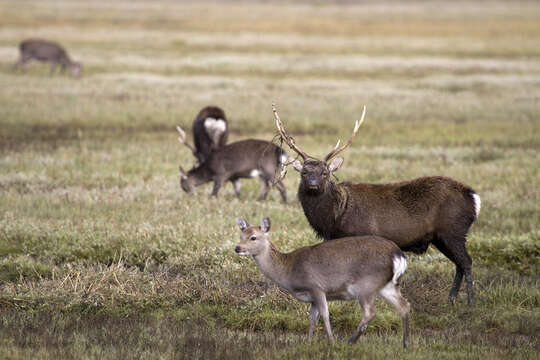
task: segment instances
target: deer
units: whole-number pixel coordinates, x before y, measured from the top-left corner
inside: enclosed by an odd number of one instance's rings
[[[402,345],[406,348],[409,344],[409,319],[410,305],[400,292],[400,280],[407,267],[407,259],[394,242],[374,235],[347,237],[299,248],[289,253],[282,253],[270,239],[270,218],[263,218],[259,226],[251,226],[243,218],[237,218],[236,222],[241,232],[240,241],[234,250],[238,255],[251,256],[263,274],[275,283],[281,289],[300,301],[310,303],[308,341],[312,340],[316,324],[321,316],[325,328],[329,343],[333,345],[335,341],[329,321],[328,301],[339,300],[357,300],[363,311],[362,319],[356,331],[348,342],[354,345],[376,313],[374,303],[375,298],[379,296],[395,307],[402,319],[403,335]]]
[[[261,193],[258,200],[266,200],[271,183],[278,188],[283,202],[287,202],[286,190],[285,186],[279,177],[278,171],[281,165],[287,160],[287,156],[283,149],[268,141],[256,139],[247,139],[231,143],[211,151],[205,161],[196,165],[187,172],[179,164],[180,180],[181,188],[187,193],[196,193],[196,187],[212,181],[213,185],[211,196],[216,197],[223,184],[228,181],[232,181],[236,196],[240,197],[240,178],[258,178],[261,182]],[[181,127],[177,126],[179,134],[178,141],[195,153],[195,148],[187,142],[185,133]]]
[[[51,64],[50,74],[53,75],[57,66],[60,65],[62,73],[63,72],[70,67],[72,76],[76,77],[80,77],[82,67],[80,63],[72,61],[64,48],[57,43],[50,41],[39,39],[28,39],[21,42],[19,46],[20,57],[13,67],[16,71],[20,67],[24,67],[32,59],[42,62],[47,62]]]
[[[471,270],[472,260],[466,249],[466,237],[471,226],[478,216],[481,206],[480,196],[470,187],[448,177],[436,176],[422,177],[412,180],[386,184],[353,183],[349,182],[335,183],[331,177],[343,164],[344,159],[336,156],[351,144],[365,118],[366,108],[364,107],[360,120],[356,121],[352,134],[346,143],[340,146],[340,142],[321,160],[309,155],[298,146],[292,136],[288,135],[274,105],[273,106],[274,120],[281,138],[298,156],[287,163],[300,173],[298,196],[308,222],[317,235],[325,241],[348,236],[376,235],[393,241],[401,250],[421,254],[426,252],[431,243],[456,265],[456,272],[449,296],[450,303],[454,303],[465,275],[467,285],[468,305],[474,304],[473,282]]]
[[[203,163],[209,156],[212,151],[225,145],[228,137],[228,122],[225,113],[221,108],[214,106],[206,106],[199,112],[193,122],[192,128],[193,138],[195,147],[194,155],[197,159],[199,163]]]

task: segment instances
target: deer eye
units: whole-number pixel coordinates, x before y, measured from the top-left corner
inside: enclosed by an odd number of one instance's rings
[[[256,236],[251,236],[250,239],[251,240],[253,241],[257,239]]]

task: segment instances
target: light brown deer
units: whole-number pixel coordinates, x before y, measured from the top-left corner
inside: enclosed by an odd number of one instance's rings
[[[308,338],[311,342],[319,317],[321,315],[329,342],[333,345],[334,339],[329,320],[328,300],[358,300],[363,310],[363,317],[355,333],[349,340],[349,344],[354,344],[365,330],[369,322],[375,315],[374,299],[379,295],[396,308],[402,318],[403,330],[403,347],[409,347],[409,318],[410,306],[400,293],[399,281],[407,266],[406,258],[401,251],[392,241],[376,236],[348,237],[301,248],[289,253],[281,253],[270,240],[270,219],[264,218],[259,226],[251,226],[243,219],[236,220],[241,232],[240,241],[234,251],[240,255],[252,256],[263,274],[300,301],[311,303],[309,316],[310,324]]]
[[[350,145],[365,117],[365,106],[360,120],[356,122],[352,135],[346,143],[340,147],[340,141],[321,161],[307,154],[296,145],[294,138],[287,134],[274,106],[273,107],[275,122],[281,137],[301,158],[303,162],[296,160],[292,162],[293,168],[301,173],[298,196],[308,221],[319,237],[328,240],[349,236],[377,235],[393,241],[404,251],[410,251],[423,254],[431,243],[456,265],[456,274],[449,296],[451,303],[456,299],[464,274],[467,282],[468,304],[474,304],[473,283],[471,269],[472,261],[466,249],[466,235],[479,214],[481,203],[479,195],[471,188],[450,178],[436,176],[419,178],[404,182],[385,184],[349,183],[334,183],[331,178],[332,173],[341,168],[344,158],[334,157]]]

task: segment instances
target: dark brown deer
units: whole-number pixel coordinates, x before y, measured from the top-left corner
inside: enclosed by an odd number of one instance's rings
[[[222,185],[229,180],[233,183],[235,194],[240,197],[239,178],[259,178],[262,185],[261,194],[258,200],[265,200],[270,189],[270,183],[275,184],[281,195],[283,202],[287,202],[286,189],[279,176],[279,167],[288,160],[285,152],[279,147],[267,141],[255,139],[248,139],[228,144],[212,151],[203,163],[198,164],[187,172],[179,165],[179,169],[181,177],[180,184],[183,190],[188,193],[194,193],[196,187],[212,181],[214,185],[211,195],[216,197]],[[185,141],[185,134],[181,128],[176,127],[180,134],[179,141],[194,152],[195,150],[190,144]]]
[[[408,347],[409,321],[408,317],[410,306],[400,293],[399,280],[407,266],[406,258],[398,247],[392,242],[381,237],[373,236],[349,237],[300,248],[290,253],[281,253],[269,239],[270,219],[264,218],[259,227],[251,226],[243,219],[236,219],[242,233],[240,241],[234,251],[240,255],[252,256],[263,274],[272,280],[281,288],[300,301],[311,303],[308,340],[311,340],[320,315],[323,320],[329,342],[335,343],[329,320],[328,300],[358,300],[363,310],[363,316],[356,332],[349,340],[349,344],[354,344],[365,330],[369,322],[375,315],[374,299],[379,295],[396,308],[402,317],[403,329],[403,346]]]
[[[19,45],[20,56],[18,60],[14,65],[15,70],[22,66],[23,67],[31,60],[36,60],[42,62],[47,62],[51,64],[51,75],[53,74],[57,66],[60,65],[62,73],[69,67],[73,76],[78,78],[81,74],[81,64],[71,60],[66,51],[62,46],[54,42],[38,39],[29,39],[21,42]]]
[[[286,132],[274,106],[275,123],[282,138],[304,161],[294,160],[291,164],[301,175],[298,196],[308,221],[319,237],[329,240],[347,236],[368,235],[377,235],[393,241],[403,250],[420,254],[425,252],[431,243],[456,265],[456,273],[449,296],[451,303],[456,299],[464,274],[466,278],[469,305],[474,303],[473,284],[471,271],[472,261],[466,249],[466,237],[469,229],[479,214],[481,204],[480,197],[469,187],[449,178],[443,177],[423,177],[409,181],[387,184],[345,183],[334,183],[331,178],[332,173],[338,170],[343,162],[343,158],[334,158],[350,144],[364,119],[365,107],[360,120],[356,122],[353,132],[347,143],[341,146],[339,140],[333,150],[321,160],[317,160],[300,149]]]
[[[201,164],[209,157],[211,152],[225,145],[227,141],[228,133],[228,123],[224,112],[221,108],[214,106],[207,106],[202,109],[194,119],[192,129],[195,148],[194,155]]]

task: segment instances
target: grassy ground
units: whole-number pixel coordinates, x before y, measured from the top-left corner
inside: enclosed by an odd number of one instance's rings
[[[188,3],[166,2],[0,1],[0,356],[4,358],[286,358],[496,358],[537,358],[540,351],[540,151],[540,4],[533,2],[395,2],[329,5],[308,1],[292,5],[251,2]],[[329,348],[321,325],[315,342],[307,343],[307,306],[291,299],[262,276],[252,260],[235,256],[233,249],[239,234],[233,219],[239,215],[257,223],[264,215],[273,219],[273,240],[285,251],[317,242],[295,197],[298,175],[291,169],[285,180],[291,201],[285,206],[274,189],[268,202],[255,202],[260,187],[256,180],[243,180],[243,195],[237,200],[228,184],[217,199],[208,198],[209,185],[196,196],[186,196],[178,186],[177,164],[189,167],[195,160],[176,141],[174,125],[188,127],[201,106],[219,104],[229,115],[233,140],[251,136],[271,140],[275,135],[270,104],[275,100],[287,127],[307,151],[321,155],[329,151],[337,139],[348,137],[363,105],[367,104],[367,119],[354,143],[346,152],[340,181],[391,182],[426,175],[448,175],[473,187],[482,197],[482,212],[467,241],[473,260],[477,305],[468,308],[463,291],[455,307],[446,303],[454,271],[452,264],[433,248],[424,256],[410,255],[403,290],[412,305],[412,349],[400,349],[401,328],[399,316],[382,301],[364,337],[353,348],[344,344],[362,318],[358,304],[331,303],[331,321],[339,342]],[[74,59],[85,63],[81,80],[59,75],[51,77],[45,64],[33,64],[24,72],[12,72],[19,40],[37,36],[62,41]]]

